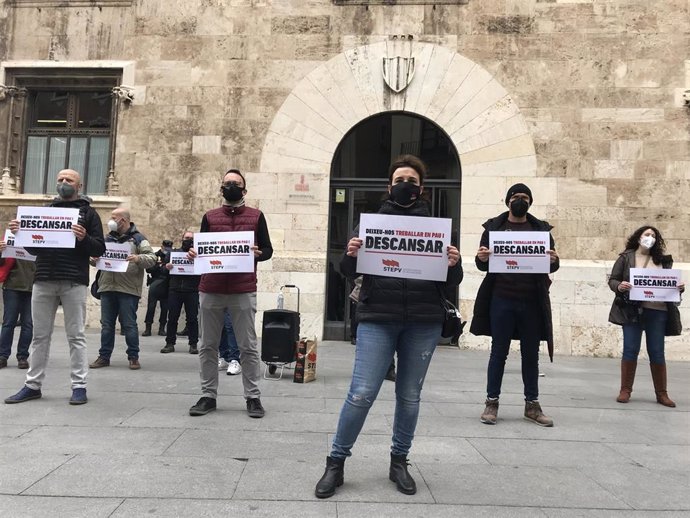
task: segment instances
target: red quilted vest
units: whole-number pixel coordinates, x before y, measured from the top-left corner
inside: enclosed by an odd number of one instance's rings
[[[206,212],[206,219],[209,226],[208,232],[253,231],[255,235],[255,245],[257,240],[256,230],[261,212],[257,209],[245,206],[237,207],[223,206]],[[224,294],[257,292],[256,264],[253,272],[237,273],[224,273],[202,274],[198,291],[205,293],[213,293]]]

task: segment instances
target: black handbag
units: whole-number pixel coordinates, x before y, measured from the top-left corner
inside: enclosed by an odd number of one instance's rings
[[[444,298],[442,298],[442,305],[444,309],[445,315],[441,336],[445,338],[451,338],[451,342],[457,342],[460,335],[462,335],[466,322],[462,320],[459,310],[451,302]]]
[[[464,328],[467,322],[462,320],[460,312],[453,303],[447,299],[439,285],[436,284],[441,300],[441,304],[444,310],[444,319],[441,336],[444,338],[451,338],[451,343],[456,343]]]
[[[98,292],[99,287],[98,284],[101,273],[101,270],[97,270],[95,278],[93,282],[90,287],[90,292],[93,297],[100,300],[102,296]]]

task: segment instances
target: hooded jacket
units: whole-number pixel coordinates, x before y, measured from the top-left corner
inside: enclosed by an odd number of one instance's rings
[[[98,214],[90,205],[90,198],[83,196],[75,200],[64,200],[56,197],[49,205],[50,207],[63,208],[79,208],[79,222],[86,230],[86,236],[80,241],[76,240],[75,248],[41,248],[31,247],[25,248],[29,253],[36,256],[36,266],[35,281],[68,281],[89,286],[89,257],[99,257],[105,252],[105,244],[101,220]]]
[[[139,255],[138,263],[130,262],[126,272],[119,272],[101,271],[98,283],[98,293],[111,292],[119,292],[141,297],[143,281],[145,270],[156,264],[157,258],[145,236],[138,231],[134,223],[130,223],[129,229],[122,235],[112,232],[107,235],[106,242],[129,243],[131,248],[131,254]]]
[[[492,336],[491,331],[490,306],[496,277],[494,273],[487,273],[479,288],[475,302],[473,318],[470,327],[470,332],[475,335]],[[551,282],[547,274],[535,274],[537,281],[537,296],[541,311],[543,324],[541,340],[547,341],[549,356],[553,362],[553,328],[549,289]],[[505,230],[508,220],[509,212],[504,212],[495,218],[489,219],[483,224],[484,230],[480,242],[480,246],[489,247],[489,232]],[[539,220],[527,212],[526,218],[535,231],[544,231],[549,232],[553,228],[548,222]],[[488,262],[483,262],[475,255],[475,264],[480,271],[488,271]],[[558,271],[560,264],[558,257],[555,262],[550,264],[550,273]],[[550,248],[555,251],[555,243],[552,236],[550,236]],[[518,340],[520,336],[516,335],[512,338]]]

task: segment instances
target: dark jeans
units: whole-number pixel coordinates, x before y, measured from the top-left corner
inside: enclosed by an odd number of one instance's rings
[[[225,315],[224,326],[222,331],[220,344],[219,347],[219,356],[228,362],[233,360],[240,361],[240,354],[238,344],[235,335],[230,314],[226,311]]]
[[[120,292],[109,291],[101,293],[101,346],[99,352],[99,356],[105,359],[110,359],[114,348],[115,332],[115,325],[118,318],[124,332],[127,348],[126,352],[129,359],[139,359],[139,341],[136,312],[139,300],[138,296]]]
[[[168,297],[168,321],[166,343],[176,345],[178,320],[184,304],[186,319],[186,326],[188,330],[189,345],[196,345],[198,342],[198,319],[199,297],[198,292],[181,292],[170,290]]]
[[[21,329],[17,349],[16,359],[27,359],[29,355],[29,348],[33,334],[33,326],[31,306],[32,296],[32,292],[27,292],[8,289],[3,289],[3,296],[4,310],[2,328],[0,335],[0,357],[8,359],[10,357],[14,334],[14,328],[19,317],[21,320]]]
[[[639,323],[623,324],[623,335],[624,339],[623,348],[623,360],[637,361],[641,345],[642,332],[645,331],[647,350],[650,363],[664,365],[665,361],[664,345],[666,324],[668,316],[667,311],[644,308]]]
[[[530,299],[509,299],[494,296],[491,301],[490,311],[492,342],[487,378],[487,396],[491,398],[498,398],[500,394],[505,365],[509,353],[511,340],[515,336],[519,337],[522,362],[522,375],[525,399],[531,401],[538,399],[538,376],[539,372],[538,361],[539,347],[543,324],[542,319],[542,312],[538,301]]]
[[[160,301],[161,309],[161,315],[158,320],[161,327],[165,327],[165,324],[168,320],[168,293],[167,284],[155,283],[155,280],[149,288],[149,300],[146,306],[146,317],[144,317],[144,322],[150,325],[153,324],[153,319],[156,313],[156,306]]]

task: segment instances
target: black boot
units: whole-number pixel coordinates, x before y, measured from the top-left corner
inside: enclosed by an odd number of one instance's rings
[[[335,494],[336,488],[343,485],[344,479],[344,465],[345,459],[338,459],[328,456],[326,459],[326,468],[324,474],[316,485],[315,492],[315,496],[318,498],[328,498]]]
[[[142,334],[143,337],[146,337],[151,336],[152,332],[152,324],[148,323],[146,323],[144,332]]]
[[[414,480],[408,472],[408,462],[405,455],[397,455],[391,454],[391,460],[389,474],[389,479],[395,483],[399,492],[409,495],[412,495],[416,493],[416,484]]]
[[[158,336],[165,336],[167,335],[165,325],[160,325],[159,328],[158,332]]]
[[[169,343],[165,343],[167,344],[159,351],[162,353],[171,353],[175,351],[175,347],[174,344]]]

